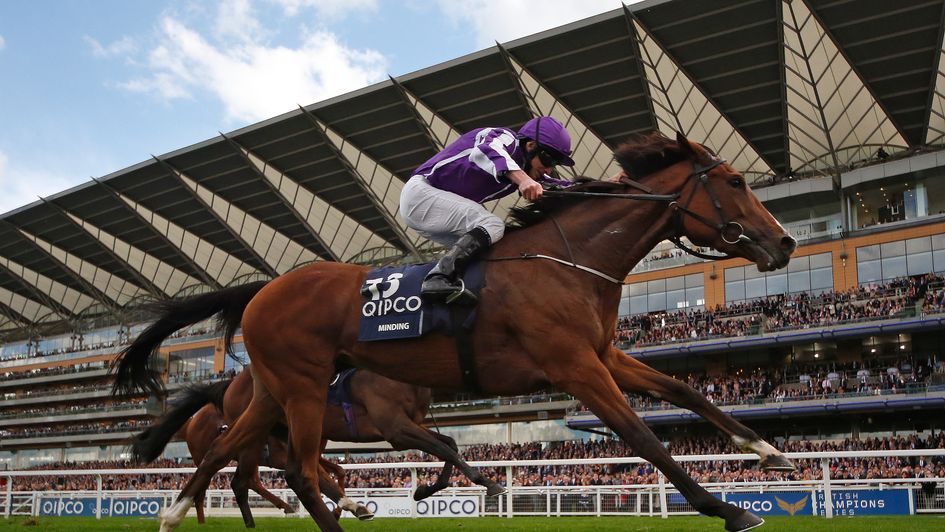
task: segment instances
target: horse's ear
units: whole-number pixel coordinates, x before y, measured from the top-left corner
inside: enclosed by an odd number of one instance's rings
[[[687,139],[683,133],[677,131],[676,136],[676,140],[682,152],[688,159],[703,163],[709,159],[711,159],[711,157],[702,146],[691,142]]]
[[[692,144],[685,136],[682,132],[678,131],[676,133],[676,141],[683,153],[688,158],[694,160],[699,160],[699,155]]]

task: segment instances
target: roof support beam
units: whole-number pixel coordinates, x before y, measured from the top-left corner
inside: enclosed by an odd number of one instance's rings
[[[178,257],[189,265],[192,271],[188,273],[195,274],[204,282],[216,290],[224,288],[217,280],[213,278],[190,257],[182,249],[177,246],[164,234],[147,221],[140,213],[125,202],[121,197],[118,192],[105,182],[96,178],[92,177],[92,180],[113,197],[128,212],[140,222],[152,229],[152,232],[168,246],[173,249]]]
[[[0,270],[8,275],[33,296],[37,300],[67,320],[70,320],[76,317],[75,313],[50,297],[35,286],[18,275],[4,264],[0,261]]]
[[[299,105],[300,110],[311,122],[320,138],[347,170],[358,186],[365,194],[374,207],[386,221],[397,236],[399,241],[410,254],[417,260],[422,260],[422,256],[415,243],[411,241],[403,227],[397,220],[395,215],[389,211],[367,181],[334,143],[330,139],[321,121],[310,111]],[[385,170],[394,178],[395,174],[378,163],[373,163]]]
[[[833,166],[831,174],[836,189],[840,189],[840,169],[839,162],[829,127],[827,121],[821,97],[816,85],[816,81],[811,64],[810,65],[811,56],[803,39],[800,33],[800,28],[797,22],[797,15],[794,10],[793,6],[791,6],[791,18],[793,22],[793,26],[798,35],[798,41],[801,48],[799,55],[803,58],[807,73],[807,80],[811,84],[816,101],[812,102],[817,109],[819,115],[821,126],[824,132],[828,150],[831,156]],[[813,17],[813,11],[805,3],[805,6]],[[820,24],[819,19],[816,23]],[[833,41],[835,46],[837,42]]]
[[[939,30],[936,43],[937,48],[933,65],[934,69],[928,92],[924,117],[922,136],[922,142],[925,143],[929,141],[929,136],[933,111],[933,106],[936,99],[936,90],[938,77],[943,75],[941,67],[942,63],[943,47],[945,47],[945,3],[943,3],[940,17]]]
[[[787,84],[786,73],[785,45],[783,1],[776,1],[776,11],[779,23],[777,24],[778,30],[779,71],[782,114],[783,146],[785,166],[782,170],[784,175],[789,175],[794,171],[791,167],[790,137],[789,133],[790,127],[788,116]]]
[[[417,110],[415,105],[410,100],[409,91],[393,77],[389,75],[389,78],[401,99],[406,106],[410,111],[416,123],[420,126],[423,133],[433,148],[438,151],[442,150],[446,144],[435,138],[430,129]]]
[[[915,147],[913,143],[902,129],[898,123],[888,111],[886,107],[860,72],[856,65],[846,53],[844,49],[831,32],[824,22],[806,0],[799,0],[804,3],[813,18],[833,44],[844,59],[874,100],[875,104],[879,106],[882,111],[899,134],[906,142],[909,148]]]
[[[20,235],[20,240],[24,242],[52,260],[61,270],[76,281],[84,290],[86,295],[96,300],[117,317],[119,315],[117,301],[115,301],[60,260],[31,239],[22,234],[19,228],[6,220],[0,220],[1,223],[5,225],[13,231]]]
[[[330,246],[311,225],[308,221],[282,193],[256,166],[247,155],[248,150],[241,145],[235,140],[220,132],[221,137],[233,148],[246,163],[247,165],[259,178],[279,199],[282,204],[292,213],[294,217],[310,234],[323,247],[325,252],[329,254],[328,259],[338,262],[342,261],[341,257],[337,256],[332,250]]]
[[[2,315],[12,322],[19,324],[24,329],[29,331],[35,326],[35,322],[27,318],[15,310],[11,307],[4,303],[0,302],[0,315]],[[27,334],[32,334],[31,331]]]
[[[643,90],[648,109],[652,130],[659,131],[659,125],[657,121],[651,94],[648,86],[645,67],[640,52],[642,49],[639,36],[637,32],[635,22],[636,18],[627,5],[623,4],[624,19],[627,25],[630,42],[630,49],[642,80]]]
[[[167,297],[167,294],[150,280],[145,277],[137,270],[116,254],[113,250],[106,246],[97,238],[95,240],[101,249],[103,249],[108,256],[122,265],[122,268],[140,283],[140,287],[145,289],[153,296],[158,299],[163,299]],[[67,211],[55,203],[40,197],[40,200],[56,209],[72,226],[87,234],[87,230],[74,220]]]
[[[206,211],[218,221],[234,239],[238,241],[253,257],[256,263],[255,266],[259,268],[266,273],[273,279],[279,276],[275,269],[235,230],[193,189],[182,179],[181,172],[168,162],[152,155],[153,159],[165,168],[169,175],[178,181],[182,188],[186,190],[193,198],[203,206]]]

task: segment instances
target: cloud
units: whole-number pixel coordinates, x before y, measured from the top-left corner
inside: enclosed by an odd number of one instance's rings
[[[3,36],[1,34],[0,37],[0,50],[3,50],[5,47],[5,40]]]
[[[138,47],[137,43],[131,38],[126,36],[105,46],[104,46],[95,39],[87,35],[83,35],[83,39],[89,47],[95,57],[104,58],[119,56],[126,56],[135,53]]]
[[[5,213],[36,201],[41,196],[46,197],[68,188],[76,184],[75,176],[67,177],[47,170],[31,168],[23,168],[11,163],[8,156],[0,150],[0,213]]]
[[[307,8],[315,9],[319,16],[333,20],[337,20],[353,12],[377,11],[378,7],[378,0],[271,0],[275,3],[281,6],[286,16],[292,17],[297,16],[302,9]]]
[[[258,121],[293,109],[300,104],[305,105],[347,92],[380,80],[386,76],[388,61],[381,53],[371,50],[359,50],[347,47],[332,32],[318,31],[302,36],[302,42],[296,47],[268,46],[261,36],[263,32],[255,20],[248,4],[230,9],[228,22],[216,25],[215,32],[218,39],[213,42],[169,15],[160,22],[159,42],[147,55],[149,74],[117,84],[125,90],[152,94],[164,100],[196,99],[210,94],[223,104],[227,120],[246,122]],[[237,28],[245,28],[249,31],[234,35]]]
[[[619,0],[545,0],[539,4],[532,0],[508,0],[498,3],[493,0],[467,0],[460,5],[452,0],[438,0],[439,7],[452,22],[459,25],[471,25],[474,33],[477,47],[483,48],[492,46],[496,42],[506,42],[621,7],[623,3]]]

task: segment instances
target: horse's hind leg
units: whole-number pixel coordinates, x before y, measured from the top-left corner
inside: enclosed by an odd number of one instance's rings
[[[253,473],[250,488],[262,497],[281,510],[285,513],[294,513],[295,509],[288,503],[269,491],[262,483],[257,467]]]
[[[207,489],[214,475],[234,458],[238,456],[240,450],[266,438],[271,428],[278,420],[279,407],[266,392],[260,393],[257,389],[249,406],[230,429],[215,439],[196,472],[189,480],[174,503],[161,516],[161,532],[169,532],[179,526],[197,495]]]
[[[572,394],[586,405],[625,441],[629,444],[636,454],[658,468],[693,506],[700,513],[725,519],[727,531],[743,531],[762,525],[764,521],[751,513],[715,498],[691,478],[674,460],[656,436],[628,406],[615,382],[604,365],[599,361],[593,352],[585,356],[576,356],[570,360],[559,360],[555,367],[546,368],[546,373],[555,387]]]
[[[725,413],[706,399],[704,395],[695,390],[687,384],[655,370],[631,357],[614,347],[605,359],[605,363],[621,390],[633,393],[649,395],[657,399],[662,399],[682,408],[689,409],[714,425],[732,438],[733,442],[742,450],[757,453],[761,457],[760,468],[767,470],[793,471],[795,466],[781,452],[763,440],[752,430]]]
[[[323,494],[336,503],[335,518],[340,518],[341,510],[347,510],[360,520],[365,521],[374,519],[375,514],[365,507],[347,496],[345,492],[345,476],[344,469],[320,456],[319,465],[321,469],[319,477],[320,488]],[[332,481],[332,474],[337,480]],[[324,444],[321,448],[323,453]]]
[[[297,495],[300,501],[323,531],[341,531],[342,529],[322,499],[320,491],[319,461],[320,456],[321,433],[327,394],[327,375],[325,379],[326,388],[306,391],[304,398],[292,398],[285,406],[286,419],[289,430],[289,463],[286,470],[286,479]]]

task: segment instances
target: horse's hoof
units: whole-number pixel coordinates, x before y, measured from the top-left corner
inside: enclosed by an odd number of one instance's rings
[[[374,519],[375,514],[363,506],[359,506],[355,512],[355,515],[359,521],[369,521]]]
[[[759,466],[762,470],[769,471],[793,471],[796,469],[793,463],[788,458],[780,454],[775,455],[769,455],[765,457],[760,461]]]
[[[492,497],[502,495],[507,493],[509,491],[505,487],[497,484],[493,484],[487,488],[487,492],[486,493],[487,497]]]
[[[742,511],[744,512],[732,518],[726,520],[726,530],[730,532],[738,532],[750,530],[758,527],[764,524],[766,522],[761,518],[748,511]]]
[[[430,490],[428,486],[419,486],[414,492],[413,497],[414,501],[420,501],[432,495],[432,491]]]
[[[297,513],[295,508],[291,506],[286,506],[288,507],[283,508],[284,514],[288,515],[289,514],[293,514]]]
[[[336,506],[332,513],[336,521],[340,521],[341,516],[342,514],[342,510],[341,508]]]

